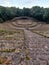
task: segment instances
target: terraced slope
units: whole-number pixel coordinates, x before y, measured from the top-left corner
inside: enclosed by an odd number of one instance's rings
[[[11,21],[13,20],[9,21],[7,22],[9,23],[6,22],[2,24],[0,24],[0,28],[3,29],[1,28],[6,29],[13,29],[11,30],[18,28],[16,29],[21,28],[33,28],[39,25],[41,25],[35,21],[31,19],[25,19],[27,20],[23,19],[19,19],[17,20]]]
[[[1,36],[0,39],[0,56],[1,60],[0,58],[0,64],[4,64],[4,61],[6,65],[6,63],[10,65],[11,63],[11,65],[14,64],[18,64],[18,63],[20,59],[20,57],[22,56],[20,56],[22,51],[22,47],[24,44],[24,31],[22,30],[17,30],[15,31],[11,30],[13,31],[5,30],[0,30],[0,33],[2,33],[2,35],[0,35]],[[8,62],[6,61],[9,57],[10,62]],[[16,58],[15,55],[15,53],[17,57],[18,55],[18,58]],[[10,59],[11,56],[11,61]],[[19,59],[18,61],[17,59],[18,59]],[[5,59],[5,62],[4,60]],[[16,61],[17,61],[17,62],[16,63]]]

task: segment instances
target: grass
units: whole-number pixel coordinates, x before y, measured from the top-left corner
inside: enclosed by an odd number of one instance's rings
[[[32,32],[36,33],[47,38],[49,38],[49,31],[45,31],[33,30]]]
[[[4,34],[8,35],[7,34],[11,35],[17,32],[13,31],[11,31],[3,29],[0,29],[0,35],[6,35]]]
[[[18,53],[21,52],[21,49],[19,48],[15,49],[6,49],[0,50],[0,52],[14,52]]]
[[[22,51],[19,47],[18,49],[15,49],[15,53],[20,53]]]
[[[0,50],[0,52],[14,52],[16,50],[14,49],[2,49],[4,50]]]
[[[0,64],[2,64],[8,59],[6,57],[0,57]]]
[[[30,60],[31,59],[30,56],[26,55],[26,60]]]
[[[22,30],[17,30],[13,31],[15,30],[10,30],[0,29],[0,36],[1,34],[4,35],[4,34],[13,35],[15,33],[22,33],[24,31]]]
[[[24,31],[22,30],[16,29],[18,30],[10,30],[0,29],[0,36],[4,36],[2,38],[6,40],[18,40],[23,39],[24,35]]]

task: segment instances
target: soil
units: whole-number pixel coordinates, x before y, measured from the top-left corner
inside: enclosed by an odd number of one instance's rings
[[[32,30],[41,31],[45,31],[43,32],[48,31],[49,31],[49,24],[41,23],[39,21],[37,22],[36,20],[32,19],[28,18],[30,19],[23,19],[22,17],[22,20],[15,18],[15,21],[14,19],[10,21],[12,22],[9,21],[1,24],[0,25],[0,33],[2,33],[2,35],[0,35],[0,56],[1,60],[0,58],[0,64],[3,65],[49,65],[49,38],[46,37],[38,34],[34,32],[32,32]],[[14,33],[11,33],[12,32]],[[7,60],[4,60],[5,59]]]

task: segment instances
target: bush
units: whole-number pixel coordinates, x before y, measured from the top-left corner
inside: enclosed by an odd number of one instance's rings
[[[3,23],[4,22],[2,18],[0,18],[0,23]]]

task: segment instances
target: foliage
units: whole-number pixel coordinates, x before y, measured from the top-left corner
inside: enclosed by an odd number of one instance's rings
[[[14,7],[6,7],[0,6],[0,23],[5,22],[3,21],[9,20],[15,17],[25,16],[30,17],[37,19],[41,21],[43,21],[47,23],[49,23],[49,8],[45,8],[37,6],[35,6],[31,8],[25,8],[21,9]]]

